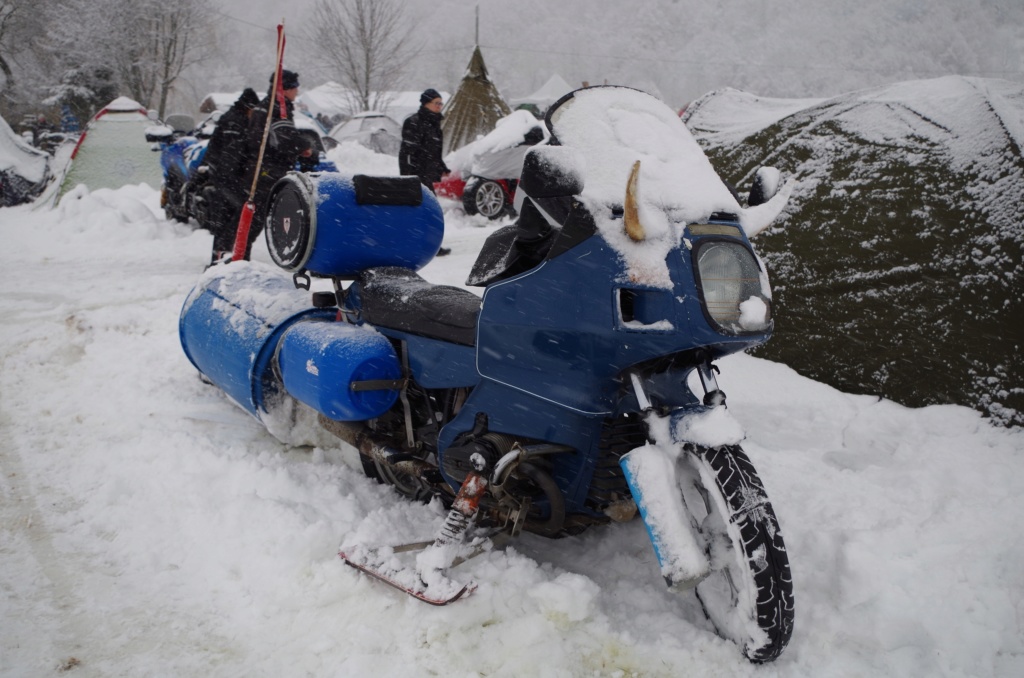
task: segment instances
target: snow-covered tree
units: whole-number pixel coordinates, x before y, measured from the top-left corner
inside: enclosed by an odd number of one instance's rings
[[[97,65],[89,65],[82,67],[72,67],[64,71],[59,82],[49,87],[47,97],[41,102],[47,106],[59,107],[68,106],[79,121],[86,121],[99,109],[118,96],[119,90],[112,70],[106,67]]]
[[[204,0],[139,0],[133,21],[138,27],[134,37],[118,53],[117,65],[123,82],[138,100],[148,106],[156,108],[160,117],[164,115],[169,94],[177,78],[188,65],[201,61],[207,54],[210,43],[208,27],[210,12]]]
[[[45,14],[42,10],[50,4],[50,0],[0,0],[0,80],[0,90],[3,94],[5,112],[8,104],[17,104],[31,101],[37,89],[44,85],[47,59],[44,51],[40,49],[41,36],[45,35]]]
[[[53,53],[61,55],[63,64],[60,87],[69,85],[69,72],[77,72],[70,80],[84,87],[90,86],[79,76],[103,67],[112,71],[121,93],[134,99],[144,106],[156,109],[160,115],[164,114],[169,94],[184,69],[204,58],[211,43],[209,10],[204,0],[63,0],[50,11],[50,45]]]
[[[403,71],[418,52],[418,46],[414,39],[414,26],[407,18],[404,5],[398,0],[317,0],[308,34],[310,41],[317,46],[314,56],[338,82],[351,91],[353,112],[382,109],[386,104],[387,92],[398,88]]]

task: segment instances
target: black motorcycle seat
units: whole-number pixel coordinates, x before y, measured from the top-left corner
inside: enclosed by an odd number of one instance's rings
[[[469,346],[475,346],[476,327],[481,305],[481,298],[466,290],[451,286],[432,284],[410,269],[398,267],[378,267],[361,272],[359,293],[362,306],[362,319],[374,325]]]

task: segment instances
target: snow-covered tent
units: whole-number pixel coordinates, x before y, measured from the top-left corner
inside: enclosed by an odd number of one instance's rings
[[[0,207],[19,204],[35,197],[45,186],[50,177],[49,156],[44,152],[32,147],[16,134],[6,121],[0,116]]]
[[[554,73],[543,86],[528,96],[510,100],[512,104],[517,107],[526,104],[531,104],[536,106],[537,110],[542,114],[554,103],[563,96],[573,90],[573,87],[568,84],[560,75]]]
[[[119,97],[102,109],[91,119],[73,151],[70,162],[60,188],[58,198],[79,184],[85,184],[91,192],[99,188],[117,188],[130,184],[146,183],[158,189],[163,181],[159,155],[145,139],[145,129],[153,124],[146,111],[138,102],[126,97]]]
[[[476,46],[464,77],[457,91],[444,108],[444,118],[442,125],[444,136],[444,155],[456,150],[493,130],[498,120],[510,114],[511,110],[489,78],[479,46]]]

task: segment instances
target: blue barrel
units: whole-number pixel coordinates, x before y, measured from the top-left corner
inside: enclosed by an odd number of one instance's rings
[[[396,382],[402,375],[396,351],[383,335],[368,326],[361,327],[338,321],[296,322],[283,333],[279,345],[277,360],[284,387],[290,395],[333,420],[342,421],[362,421],[380,416],[394,404],[400,394]]]
[[[179,322],[180,341],[186,355],[195,367],[243,408],[258,418],[270,409],[266,398],[276,386],[269,367],[280,335],[295,322],[308,318],[333,318],[337,312],[312,309],[309,293],[296,289],[290,275],[268,264],[242,261],[211,268],[189,294],[182,309]]]
[[[373,177],[358,175],[351,177],[332,172],[314,173],[291,172],[273,187],[266,229],[267,246],[273,261],[286,270],[325,277],[353,277],[364,269],[383,266],[396,266],[418,270],[427,264],[439,250],[444,231],[443,213],[434,195],[414,177]]]

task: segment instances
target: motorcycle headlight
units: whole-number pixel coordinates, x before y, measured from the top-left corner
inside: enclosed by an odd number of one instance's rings
[[[738,242],[710,241],[702,244],[696,253],[698,279],[708,317],[719,330],[731,334],[761,332],[767,330],[771,321],[770,300],[763,291],[760,268],[752,252]]]

